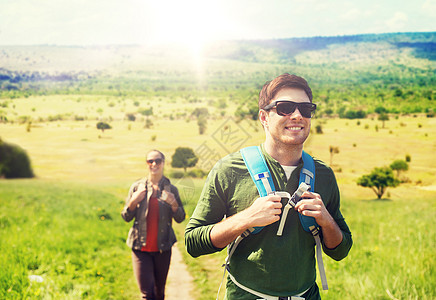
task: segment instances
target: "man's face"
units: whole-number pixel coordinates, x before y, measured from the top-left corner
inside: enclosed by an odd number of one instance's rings
[[[265,129],[267,139],[271,138],[273,142],[277,145],[281,144],[286,145],[302,145],[307,138],[310,132],[311,120],[312,119],[303,117],[298,109],[298,108],[291,114],[287,116],[278,115],[276,109],[274,108],[268,111],[261,110],[259,117]],[[310,100],[304,90],[296,88],[282,88],[275,96],[271,103],[272,103],[278,100],[287,100],[295,102],[306,102],[310,103]]]

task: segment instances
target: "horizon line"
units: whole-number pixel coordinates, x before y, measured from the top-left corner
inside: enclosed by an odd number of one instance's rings
[[[305,39],[326,38],[339,38],[344,37],[365,36],[390,35],[413,34],[431,34],[436,33],[436,31],[405,31],[403,32],[393,32],[371,33],[346,34],[328,35],[319,35],[296,37],[267,38],[257,38],[259,39],[248,38],[222,39],[212,40],[204,42],[205,45],[223,42],[239,42],[268,41],[291,40]],[[153,46],[178,45],[182,45],[183,43],[179,41],[166,41],[164,42],[136,43],[107,43],[95,44],[51,43],[20,44],[4,44],[0,43],[0,47],[29,47],[36,46],[59,47],[84,47],[82,48],[91,47],[114,47],[118,46],[129,47]]]

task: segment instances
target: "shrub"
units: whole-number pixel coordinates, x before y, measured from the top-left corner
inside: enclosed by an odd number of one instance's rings
[[[102,130],[103,133],[104,131],[104,130],[113,128],[107,123],[103,122],[98,122],[96,125],[97,129]]]
[[[31,163],[26,151],[17,145],[10,144],[3,142],[0,138],[0,176],[7,178],[31,178],[35,176],[31,167]]]
[[[351,110],[349,110],[345,112],[344,118],[351,119],[361,119],[366,118],[366,112],[362,110],[356,110],[358,111]]]
[[[184,176],[184,172],[180,171],[172,171],[169,176],[171,178],[177,179],[185,177]]]
[[[200,169],[192,169],[194,170],[190,170],[187,174],[188,174],[188,176],[195,178],[201,178],[206,177],[204,176],[208,174],[207,173]]]
[[[126,116],[126,117],[128,121],[132,121],[132,122],[136,120],[136,118],[135,114],[131,113],[127,113]]]
[[[151,120],[147,118],[145,123],[144,128],[149,129],[153,127],[153,123],[152,120]]]

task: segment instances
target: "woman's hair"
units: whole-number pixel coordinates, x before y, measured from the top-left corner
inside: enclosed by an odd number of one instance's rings
[[[291,75],[286,73],[281,75],[270,81],[266,82],[261,91],[259,95],[259,101],[258,103],[259,109],[262,109],[271,102],[271,101],[280,90],[284,88],[296,88],[301,89],[305,91],[311,103],[313,98],[311,89],[305,79],[296,75]]]
[[[151,152],[155,152],[159,153],[163,161],[165,161],[165,156],[161,151],[154,149],[150,151],[147,153],[147,157],[149,153],[150,154]]]

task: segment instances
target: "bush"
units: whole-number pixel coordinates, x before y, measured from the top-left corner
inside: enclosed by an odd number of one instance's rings
[[[184,172],[180,171],[172,171],[169,175],[170,178],[179,179],[179,178],[183,178],[184,176]]]
[[[112,129],[112,127],[107,123],[103,122],[99,122],[96,124],[96,128],[100,130],[102,130],[103,133],[104,131],[104,130],[108,129]]]
[[[134,122],[136,119],[136,118],[135,114],[131,113],[127,113],[126,116],[127,120],[130,121]]]
[[[3,142],[0,138],[0,176],[7,178],[31,178],[35,176],[31,167],[31,163],[26,151],[17,145],[10,144]]]
[[[341,118],[352,119],[361,119],[366,118],[366,112],[362,110],[349,110],[344,113],[345,114],[340,115]]]
[[[188,174],[188,176],[195,178],[202,178],[206,176],[207,174],[206,172],[200,169],[192,169],[194,170],[190,170],[187,174]]]

